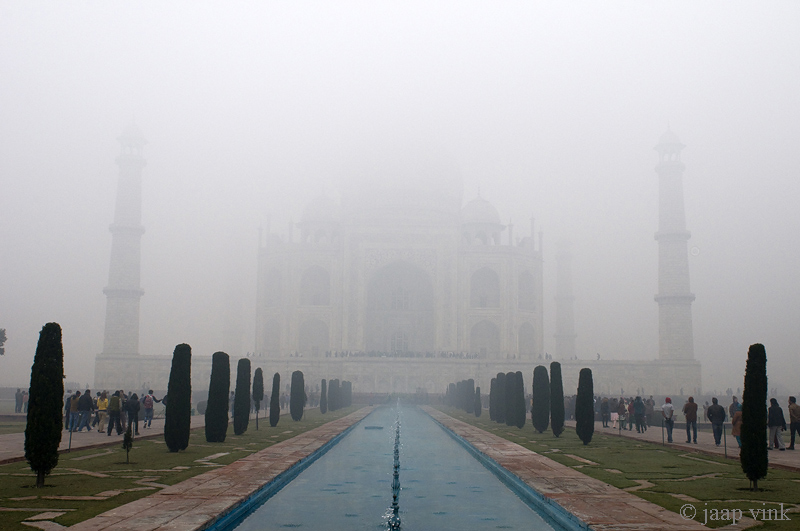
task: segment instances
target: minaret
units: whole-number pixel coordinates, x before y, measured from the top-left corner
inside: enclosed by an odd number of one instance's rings
[[[574,316],[574,303],[572,279],[570,243],[566,241],[561,241],[556,246],[557,275],[556,280],[557,284],[556,289],[556,354],[557,358],[569,360],[575,358],[575,337],[576,339]]]
[[[695,297],[690,291],[687,242],[691,236],[686,227],[682,179],[684,166],[680,159],[680,153],[684,146],[669,128],[661,137],[658,145],[654,148],[659,154],[659,162],[655,169],[659,177],[659,229],[655,236],[659,246],[658,294],[654,297],[659,306],[659,358],[663,360],[694,360],[692,318],[691,305]]]
[[[142,155],[143,146],[147,143],[138,127],[132,124],[127,127],[118,139],[121,145],[121,154],[115,159],[120,169],[118,181],[114,221],[110,226],[112,240],[108,286],[103,290],[107,298],[104,340],[102,356],[106,357],[125,356],[135,356],[139,354],[139,319],[140,299],[144,292],[140,287],[140,256],[141,238],[145,230],[141,225],[141,178],[142,170],[146,163]]]

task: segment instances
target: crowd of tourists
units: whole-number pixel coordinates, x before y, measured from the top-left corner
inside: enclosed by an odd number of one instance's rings
[[[141,413],[143,429],[151,427],[154,414],[154,405],[159,402],[166,403],[166,396],[161,399],[155,397],[152,389],[140,396],[135,392],[129,395],[123,390],[117,390],[110,394],[106,390],[99,392],[93,397],[90,390],[86,388],[85,392],[68,390],[64,398],[65,430],[81,432],[85,427],[88,433],[96,429],[98,433],[106,433],[109,437],[114,429],[119,435],[126,431],[129,425],[134,435],[139,435],[139,422]]]
[[[697,427],[699,417],[710,425],[716,447],[721,446],[725,423],[730,422],[731,433],[741,448],[742,404],[735,395],[727,408],[720,404],[718,398],[712,397],[710,405],[707,400],[700,411],[699,405],[691,395],[678,410],[670,397],[666,397],[663,404],[658,408],[652,395],[644,400],[641,396],[631,397],[595,397],[596,409],[604,428],[627,430],[632,431],[635,425],[637,433],[644,433],[650,426],[663,423],[666,433],[667,442],[672,443],[675,422],[679,413],[685,419],[686,443],[697,444]],[[800,432],[800,408],[794,396],[790,396],[788,400],[789,423],[776,398],[771,398],[768,410],[769,450],[794,450],[796,437]],[[782,431],[790,431],[790,443],[788,447],[784,443]]]

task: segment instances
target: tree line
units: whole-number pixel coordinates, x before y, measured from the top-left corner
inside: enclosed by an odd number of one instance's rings
[[[41,330],[31,370],[30,391],[24,446],[26,460],[36,475],[36,487],[43,487],[45,478],[57,466],[63,423],[62,416],[64,393],[64,357],[61,326],[56,323],[48,323]],[[767,476],[768,458],[766,444],[767,391],[766,354],[763,344],[753,344],[749,349],[744,383],[742,432],[741,467],[755,490],[759,480]],[[191,417],[191,346],[180,343],[174,349],[167,393],[164,399],[166,407],[164,438],[170,453],[188,448]],[[560,363],[552,362],[549,375],[544,365],[534,368],[531,401],[531,422],[540,434],[549,427],[557,438],[564,430],[564,398]],[[489,397],[489,414],[492,421],[522,428],[526,418],[525,393],[522,372],[499,373],[491,379]],[[230,359],[225,352],[213,354],[208,403],[205,413],[207,442],[223,442],[227,433],[230,378]],[[592,373],[589,368],[580,370],[575,411],[577,436],[588,445],[594,432],[594,399]],[[243,358],[238,361],[234,409],[234,433],[240,435],[248,429],[251,393],[251,368],[249,359]],[[480,417],[482,408],[480,388],[470,379],[448,385],[445,400],[450,405]],[[352,385],[349,381],[322,380],[321,413],[352,405]],[[301,420],[307,399],[303,373],[295,370],[292,374],[290,397],[290,414],[294,421]],[[280,415],[280,374],[275,372],[269,406],[270,426],[277,426]],[[258,367],[252,381],[252,398],[257,413],[264,396],[263,373]]]

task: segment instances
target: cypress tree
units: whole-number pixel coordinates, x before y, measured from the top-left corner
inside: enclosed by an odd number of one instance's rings
[[[273,381],[271,393],[269,416],[270,426],[273,427],[277,426],[280,416],[280,374],[276,372],[273,377]]]
[[[48,323],[41,330],[31,371],[30,389],[24,447],[26,459],[30,467],[36,474],[36,487],[44,487],[44,479],[58,463],[58,448],[61,440],[63,421],[63,407],[64,385],[62,334],[61,327],[56,323]]]
[[[490,382],[489,403],[489,415],[491,421],[495,421],[496,401],[497,400],[496,396],[497,380],[496,378],[492,378]]]
[[[258,430],[258,420],[260,408],[260,405],[263,400],[264,396],[263,379],[263,372],[261,368],[257,368],[254,375],[253,382],[253,395],[254,405],[256,412],[256,430]]]
[[[293,371],[292,375],[290,391],[290,413],[291,417],[294,421],[298,421],[302,419],[304,411],[304,407],[306,402],[304,384],[304,376],[302,371]]]
[[[242,358],[238,360],[237,369],[237,376],[235,392],[234,411],[234,417],[233,421],[235,434],[240,435],[246,432],[249,424],[249,415],[251,406],[250,402],[251,380],[251,366],[249,358]]]
[[[166,444],[170,452],[176,452],[188,448],[191,419],[191,347],[187,344],[180,344],[175,347],[168,384],[168,400],[166,405],[164,435]]]
[[[516,389],[517,384],[516,380],[516,376],[514,372],[508,372],[505,376],[505,393],[504,402],[505,410],[504,417],[506,426],[513,426],[517,424],[517,403],[515,399]]]
[[[749,348],[744,379],[744,389],[742,399],[742,416],[741,435],[742,447],[740,451],[740,459],[742,470],[751,482],[752,491],[757,489],[759,479],[766,477],[768,469],[768,457],[765,442],[767,435],[767,395],[768,391],[766,366],[767,362],[765,348],[762,344],[753,344]]]
[[[321,384],[320,406],[320,410],[321,414],[325,414],[328,410],[327,397],[327,384],[326,379],[322,379]]]
[[[564,429],[565,414],[564,401],[563,386],[560,362],[554,361],[550,365],[550,406],[551,428],[555,437],[559,437]]]
[[[448,385],[447,396],[447,405],[453,407],[457,407],[457,396],[456,391],[457,387],[455,383],[451,383]]]
[[[352,405],[352,382],[348,381],[343,381],[343,407],[348,407]]]
[[[495,417],[495,421],[498,423],[505,424],[505,413],[506,409],[505,402],[505,397],[506,393],[505,386],[506,382],[505,381],[506,377],[505,373],[499,372],[496,377],[497,383],[496,395],[497,394]]]
[[[341,408],[341,388],[339,379],[335,379],[329,381],[328,398],[328,407],[330,411],[335,411]]]
[[[464,401],[465,405],[464,409],[466,413],[470,414],[474,413],[475,385],[474,379],[468,379],[465,383],[465,394]]]
[[[208,399],[205,414],[205,434],[207,442],[225,442],[229,421],[228,411],[229,407],[228,397],[230,390],[230,366],[228,353],[217,352],[212,355],[212,369],[210,378]]]
[[[588,368],[584,368],[580,370],[575,409],[576,427],[576,432],[579,438],[583,441],[584,445],[588,445],[591,441],[594,430],[594,421],[593,386],[592,371]]]
[[[535,368],[533,373],[532,404],[531,412],[532,418],[532,423],[537,432],[541,433],[546,430],[549,424],[550,408],[550,388],[547,370],[544,366],[540,365]]]
[[[476,417],[480,417],[482,412],[481,393],[479,385],[475,391],[474,405],[473,409]]]
[[[517,371],[515,374],[515,392],[514,396],[515,404],[515,421],[514,425],[521,429],[524,427],[526,420],[526,410],[525,391],[522,371]]]

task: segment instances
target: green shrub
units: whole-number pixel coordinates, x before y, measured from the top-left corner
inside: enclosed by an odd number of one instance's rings
[[[25,457],[30,467],[36,474],[36,487],[44,487],[44,479],[58,463],[58,448],[61,440],[63,421],[62,413],[63,409],[64,385],[62,334],[61,327],[56,323],[48,323],[41,330],[31,371],[27,420],[25,431]]]
[[[273,377],[273,381],[271,393],[269,414],[270,426],[273,427],[277,426],[280,418],[280,374],[276,372]]]
[[[575,406],[576,432],[579,438],[583,441],[584,445],[588,445],[591,441],[593,436],[594,428],[593,377],[591,369],[587,368],[582,368],[579,374],[579,382]]]
[[[326,379],[321,379],[320,408],[321,414],[325,414],[328,408],[327,395],[327,384]]]
[[[290,391],[290,413],[291,417],[294,421],[298,421],[302,419],[304,412],[304,408],[306,401],[304,378],[302,371],[294,371],[292,375]]]
[[[742,413],[741,436],[742,447],[740,451],[740,459],[742,470],[752,483],[752,490],[757,489],[759,479],[766,477],[768,469],[768,457],[765,442],[767,435],[767,397],[768,391],[766,366],[767,362],[765,348],[762,344],[752,344],[749,349],[744,380],[744,387],[742,399]]]
[[[256,413],[256,430],[258,430],[258,420],[260,408],[260,405],[264,398],[263,375],[263,370],[259,367],[255,371],[253,379],[253,391],[252,396]]]
[[[547,370],[544,366],[540,365],[534,368],[533,377],[532,400],[531,414],[532,416],[532,423],[537,432],[541,433],[545,431],[549,425],[550,407],[550,385]]]
[[[176,452],[188,448],[191,419],[191,347],[187,344],[180,344],[175,347],[169,379],[167,395],[168,399],[166,406],[164,434],[166,445],[171,452]]]
[[[554,361],[550,363],[550,414],[551,428],[555,437],[559,437],[564,430],[565,414],[563,386],[561,367],[560,362]]]
[[[210,377],[208,398],[205,413],[205,436],[207,442],[225,442],[229,423],[228,406],[228,397],[230,390],[230,365],[228,353],[217,352],[212,355],[212,368]]]
[[[237,376],[235,392],[234,411],[233,425],[235,435],[241,435],[246,432],[249,424],[249,415],[251,407],[250,399],[251,383],[251,364],[249,358],[242,358],[238,360],[237,369]]]

